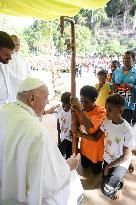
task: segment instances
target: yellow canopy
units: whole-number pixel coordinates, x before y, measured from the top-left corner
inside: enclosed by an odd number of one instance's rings
[[[109,0],[0,0],[0,13],[5,14],[7,14],[15,16],[22,16],[38,18],[45,20],[49,20],[57,18],[61,16],[71,16],[71,17],[77,14],[81,8],[88,9],[96,9],[101,7],[105,5]]]

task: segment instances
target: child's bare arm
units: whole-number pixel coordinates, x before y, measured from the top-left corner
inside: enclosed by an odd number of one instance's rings
[[[110,168],[115,167],[119,165],[124,162],[129,158],[132,151],[133,150],[127,147],[123,146],[123,154],[117,159],[106,166],[104,172],[105,177],[107,175]]]
[[[85,134],[87,133],[81,133],[80,131],[80,136],[83,138],[93,141],[97,141],[103,136],[104,132],[100,129],[94,134],[88,134],[90,133]]]
[[[122,163],[124,162],[129,158],[132,151],[133,150],[127,147],[123,146],[123,153],[120,157],[110,164],[110,168],[117,166]]]
[[[72,108],[73,108],[80,112],[80,124],[84,125],[86,128],[93,128],[94,126],[90,118],[88,118],[88,117],[84,111],[83,112],[83,108],[81,104],[78,99],[79,98],[71,98],[71,102]]]
[[[82,124],[85,126],[83,127],[89,128],[89,129],[94,127],[93,123],[92,123],[91,119],[89,119],[85,112],[80,112],[81,125]]]

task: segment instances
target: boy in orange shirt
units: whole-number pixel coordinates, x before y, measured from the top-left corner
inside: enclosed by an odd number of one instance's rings
[[[86,132],[90,134],[93,134],[97,132],[102,122],[106,115],[105,110],[104,108],[96,104],[95,102],[98,96],[98,92],[96,88],[88,85],[83,87],[82,87],[80,91],[80,103],[78,99],[73,100],[73,106],[75,106],[79,111],[79,123],[84,126]],[[102,171],[102,165],[104,149],[104,137],[102,138],[96,142],[81,138],[81,145],[80,149],[81,155],[81,163],[82,167],[87,168],[91,167],[93,173],[98,174]]]

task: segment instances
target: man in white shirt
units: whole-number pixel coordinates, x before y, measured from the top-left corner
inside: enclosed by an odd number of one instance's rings
[[[16,100],[16,98],[17,90],[19,86],[23,79],[24,80],[30,73],[30,69],[28,63],[25,58],[21,55],[19,51],[20,51],[20,42],[19,38],[15,35],[11,35],[11,39],[12,38],[15,45],[14,55],[13,53],[12,58],[12,60],[7,64],[9,65],[5,65],[9,71],[9,92],[8,101],[11,102],[15,102]]]
[[[8,96],[8,91],[9,77],[8,70],[2,66],[4,65],[2,64],[8,64],[11,59],[11,56],[13,51],[15,47],[14,43],[12,39],[9,34],[5,33],[7,32],[0,31],[0,105],[4,104],[7,100]]]
[[[0,187],[0,196],[3,201],[4,199],[4,205],[6,200],[10,201],[6,203],[12,204],[12,200],[14,204],[43,205],[78,205],[77,201],[83,190],[77,174],[75,170],[78,166],[79,162],[79,156],[73,156],[69,159],[67,161],[63,158],[56,145],[52,140],[43,124],[39,120],[43,114],[48,98],[48,89],[44,83],[38,79],[29,77],[22,82],[18,90],[17,99],[16,103],[5,104],[0,111]]]

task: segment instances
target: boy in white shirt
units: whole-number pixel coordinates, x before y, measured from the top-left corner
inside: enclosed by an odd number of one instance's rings
[[[115,199],[119,198],[119,193],[123,186],[123,182],[122,180],[128,169],[131,162],[132,151],[133,145],[133,139],[132,128],[127,121],[122,118],[121,115],[122,114],[124,110],[125,100],[120,94],[114,94],[109,96],[106,100],[106,106],[105,104],[106,112],[106,118],[101,125],[100,129],[98,131],[95,135],[84,134],[84,137],[88,139],[97,141],[105,132],[105,142],[104,153],[103,174],[103,181],[101,185],[101,189],[104,195],[105,195],[113,199]]]
[[[71,135],[70,136],[71,130],[71,109],[70,100],[71,94],[70,92],[66,92],[61,95],[61,97],[62,107],[58,113],[57,116],[59,122],[60,128],[60,141],[58,145],[58,147],[62,155],[67,159],[71,156],[72,152],[72,148]]]

